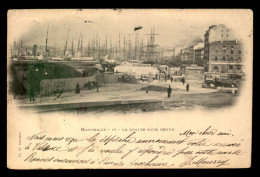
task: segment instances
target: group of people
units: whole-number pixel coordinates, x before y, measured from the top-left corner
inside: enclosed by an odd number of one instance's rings
[[[170,98],[172,90],[171,86],[169,84],[169,88],[167,88],[168,98]],[[187,83],[186,86],[186,91],[189,92],[189,83]],[[182,77],[181,81],[183,84],[184,86],[185,81],[184,77],[183,79]],[[173,79],[172,78],[171,76],[171,83]]]

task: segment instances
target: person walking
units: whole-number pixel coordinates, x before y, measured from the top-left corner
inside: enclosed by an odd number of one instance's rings
[[[183,86],[185,82],[185,79],[183,77],[182,80]]]
[[[35,101],[36,83],[35,82],[37,79],[37,75],[35,71],[38,69],[36,69],[32,66],[29,66],[29,71],[27,80],[28,80],[29,91],[29,95],[30,101]],[[23,74],[22,79],[22,85],[24,82],[25,76]]]
[[[171,84],[173,81],[173,77],[171,77]]]
[[[35,101],[35,95],[33,86],[30,86],[29,94],[30,100],[31,101]]]
[[[80,93],[80,87],[78,82],[76,85],[76,88],[75,93],[78,94]]]
[[[96,92],[99,92],[99,85],[97,83],[96,88],[97,88]]]
[[[187,93],[189,90],[189,84],[187,82],[186,89]]]
[[[172,90],[172,89],[169,84],[169,88],[167,90],[168,94],[168,98],[170,98]]]

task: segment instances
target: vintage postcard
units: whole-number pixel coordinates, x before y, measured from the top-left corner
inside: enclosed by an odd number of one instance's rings
[[[11,169],[101,169],[206,168],[251,168],[252,121],[253,33],[253,12],[249,9],[29,9],[19,10],[13,9],[8,11],[7,42],[7,167]]]

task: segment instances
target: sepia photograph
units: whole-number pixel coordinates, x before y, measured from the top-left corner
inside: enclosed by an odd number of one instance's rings
[[[8,146],[16,143],[16,148],[9,151],[8,156],[9,167],[17,169],[58,168],[199,168],[243,168],[250,167],[252,92],[253,40],[253,18],[252,11],[247,9],[66,9],[32,9],[17,10],[8,10],[7,41],[7,109]],[[71,160],[60,160],[61,157],[72,158]],[[92,159],[87,159],[89,151]],[[18,148],[18,155],[13,154]],[[239,130],[244,130],[242,135]],[[83,159],[77,159],[80,155]]]
[[[224,24],[212,24],[212,22],[203,25],[184,21],[180,18],[176,21],[169,16],[160,21],[153,19],[153,23],[144,21],[144,23],[132,22],[138,16],[124,15],[120,16],[121,10],[115,10],[118,20],[106,18],[100,12],[89,18],[79,10],[74,13],[81,16],[65,17],[58,21],[53,18],[30,21],[30,27],[13,38],[9,48],[10,72],[12,79],[9,83],[12,97],[19,102],[18,106],[22,109],[34,109],[40,112],[66,110],[79,112],[98,111],[117,111],[121,112],[138,111],[185,110],[200,107],[207,109],[216,109],[233,105],[239,96],[246,77],[244,70],[244,60],[243,41],[234,29]]]

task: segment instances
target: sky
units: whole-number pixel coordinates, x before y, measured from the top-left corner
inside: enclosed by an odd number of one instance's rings
[[[44,46],[45,42],[48,25],[49,25],[48,38],[48,42],[49,46],[64,47],[69,29],[68,44],[70,47],[72,39],[76,44],[81,33],[83,40],[83,45],[87,45],[87,42],[95,36],[99,36],[104,43],[107,35],[109,45],[110,37],[113,45],[118,41],[120,32],[121,46],[123,46],[124,35],[127,41],[130,37],[133,43],[135,36],[134,27],[142,26],[142,29],[138,30],[140,41],[143,37],[145,43],[149,33],[153,27],[157,35],[155,37],[155,43],[162,47],[172,47],[186,45],[195,40],[204,39],[204,35],[209,26],[219,24],[224,24],[229,27],[238,32],[248,31],[247,26],[244,19],[249,10],[206,10],[196,9],[197,10],[166,9],[93,9],[41,10],[12,10],[8,12],[8,46],[16,40],[22,39],[25,45],[31,46],[35,44]],[[250,34],[241,33],[246,36]]]

